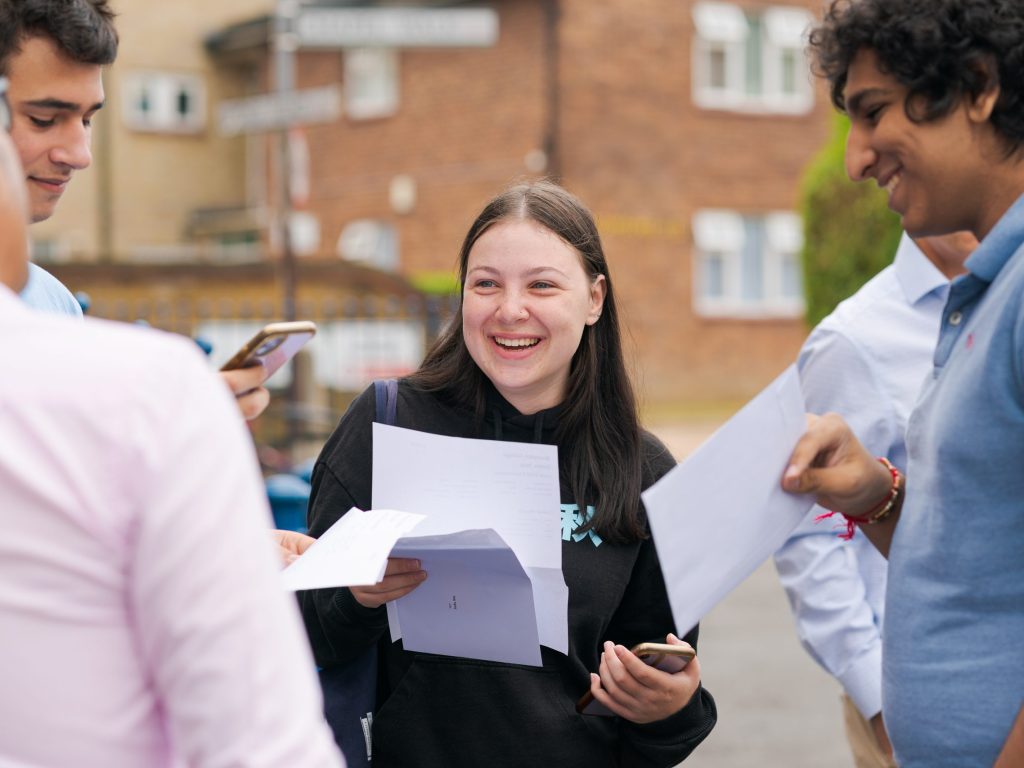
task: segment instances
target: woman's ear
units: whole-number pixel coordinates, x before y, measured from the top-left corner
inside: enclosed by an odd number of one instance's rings
[[[603,306],[607,287],[604,275],[598,275],[591,284],[590,289],[590,311],[587,316],[586,325],[594,325],[600,317],[603,310]]]

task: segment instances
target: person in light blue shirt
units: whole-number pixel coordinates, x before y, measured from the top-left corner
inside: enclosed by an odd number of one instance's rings
[[[833,411],[842,414],[862,443],[874,454],[888,456],[896,466],[906,468],[905,433],[909,416],[931,363],[950,279],[963,271],[963,263],[977,243],[968,232],[921,240],[919,244],[904,233],[894,260],[811,331],[798,360],[806,406],[813,414]],[[788,596],[801,642],[812,658],[842,684],[845,726],[856,768],[880,768],[894,765],[882,715],[881,674],[882,631],[887,561],[859,531],[849,543],[838,539],[832,525],[814,519],[826,511],[817,505],[775,556],[776,569]]]
[[[809,37],[819,71],[829,78],[834,103],[850,115],[851,129],[846,150],[847,171],[854,180],[876,180],[912,237],[970,230],[981,243],[949,290],[933,365],[908,426],[906,477],[876,461],[837,414],[811,419],[783,475],[783,487],[793,493],[813,493],[821,505],[856,523],[889,561],[883,645],[883,712],[898,763],[905,768],[1005,768],[1024,765],[1024,441],[1024,3],[1014,0],[851,0],[836,0]]]
[[[113,23],[114,15],[107,0],[20,0],[0,3],[0,78],[4,82],[3,104],[4,128],[10,135],[20,160],[32,223],[41,222],[51,217],[70,182],[91,165],[91,129],[105,103],[102,69],[116,60],[119,39]],[[30,281],[21,297],[36,309],[81,317],[81,309],[64,286],[39,267],[30,267]],[[244,418],[253,419],[265,409],[271,397],[263,384],[265,373],[258,367],[219,373],[222,379],[235,395]]]
[[[48,272],[37,265],[30,263],[28,267],[28,282],[20,294],[21,300],[34,309],[55,314],[61,314],[79,318],[84,315],[81,306],[77,300],[65,286]]]

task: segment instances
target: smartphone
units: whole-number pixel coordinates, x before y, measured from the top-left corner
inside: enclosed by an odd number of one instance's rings
[[[672,674],[681,671],[695,656],[695,650],[689,645],[672,645],[661,643],[646,642],[636,645],[629,650],[648,665]],[[588,689],[576,704],[576,712],[586,715],[615,716],[613,713],[593,698],[592,692]]]
[[[262,363],[268,379],[293,356],[315,335],[317,329],[315,323],[308,321],[270,323],[258,332],[247,342],[220,368],[224,371],[248,367]]]

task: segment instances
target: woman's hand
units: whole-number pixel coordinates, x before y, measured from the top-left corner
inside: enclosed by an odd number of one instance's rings
[[[272,535],[278,547],[283,566],[289,565],[300,556],[317,540],[307,535],[293,531],[281,530],[272,530]]]
[[[892,487],[892,476],[886,468],[866,451],[843,420],[835,413],[820,416],[808,415],[808,429],[798,442],[783,477],[782,486],[788,493],[815,494],[818,504],[827,509],[859,518],[876,506]]]
[[[420,561],[411,559],[397,558],[389,558],[384,577],[381,582],[370,586],[354,586],[349,589],[357,601],[365,607],[376,608],[386,603],[399,598],[411,592],[425,580],[427,576],[426,572],[422,570]]]
[[[622,645],[615,645],[609,641],[605,643],[598,674],[591,674],[591,692],[594,698],[615,714],[634,723],[650,723],[673,715],[689,703],[700,683],[700,665],[697,658],[692,659],[685,668],[673,674],[649,666]],[[673,634],[668,634],[666,642],[672,645],[687,645]]]

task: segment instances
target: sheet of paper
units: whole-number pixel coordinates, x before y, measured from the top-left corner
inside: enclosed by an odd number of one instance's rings
[[[403,646],[408,650],[503,662],[538,666],[542,665],[531,581],[513,552],[495,531],[487,529],[432,536],[403,538],[397,544],[391,555],[420,559],[429,576],[417,589],[394,602],[402,630]]]
[[[474,529],[492,528],[511,548],[533,582],[540,643],[563,653],[568,653],[568,592],[561,574],[561,524],[557,450],[556,446],[447,437],[375,423],[373,427],[373,507],[404,509],[428,516],[416,529],[416,536],[445,534]],[[401,637],[403,628],[397,612],[389,605],[388,615],[393,638]]]
[[[781,490],[781,478],[795,444],[806,429],[803,398],[795,366],[790,367],[716,432],[687,459],[642,494],[668,592],[677,632],[680,637],[778,548],[802,520],[813,504],[812,498],[790,495]]]
[[[353,507],[333,525],[300,557],[282,571],[282,578],[287,589],[300,590],[374,584],[383,577],[388,555],[399,538],[408,533],[425,519],[424,515],[389,509],[363,511]]]

